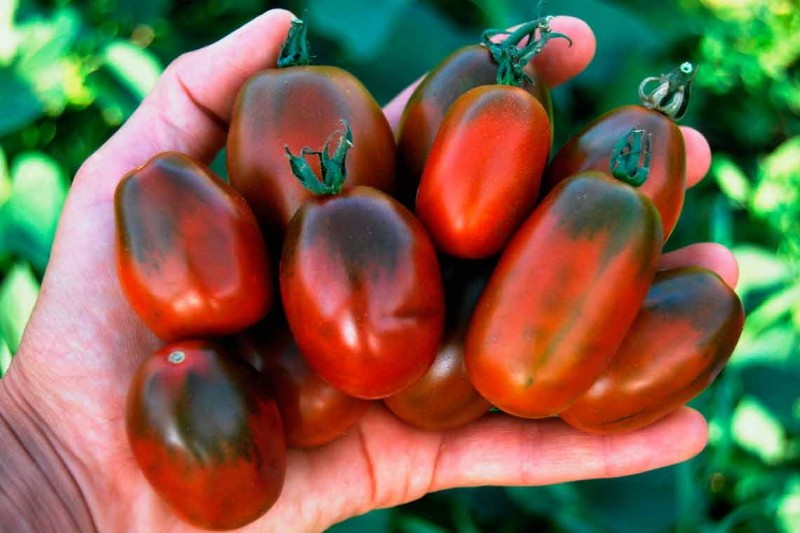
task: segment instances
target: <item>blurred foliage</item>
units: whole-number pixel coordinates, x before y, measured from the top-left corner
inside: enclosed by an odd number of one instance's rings
[[[0,0],[0,374],[7,368],[37,296],[59,214],[70,180],[82,163],[131,114],[166,65],[181,53],[214,41],[270,7],[287,7],[309,20],[315,61],[337,65],[355,72],[383,103],[457,47],[476,41],[482,28],[501,27],[545,13],[576,15],[588,21],[598,36],[597,56],[586,72],[554,91],[557,146],[591,118],[618,105],[635,102],[639,79],[665,71],[688,58],[701,66],[686,123],[704,131],[715,153],[709,179],[689,191],[683,216],[667,247],[673,248],[697,241],[718,241],[734,249],[742,267],[739,291],[749,312],[744,336],[728,367],[709,390],[693,403],[710,419],[711,444],[698,458],[680,465],[632,477],[540,487],[459,489],[437,493],[398,508],[370,512],[331,529],[338,532],[539,531],[599,532],[612,531],[800,531],[800,163],[800,7],[797,0],[675,0],[655,3],[643,0],[552,0],[543,6],[529,0],[392,0],[369,4],[352,0],[299,0],[280,2],[216,0],[50,0]]]

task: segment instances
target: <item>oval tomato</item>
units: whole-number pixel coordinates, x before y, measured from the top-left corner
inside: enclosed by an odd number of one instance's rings
[[[287,163],[283,147],[321,146],[342,118],[349,123],[355,142],[347,161],[348,185],[369,185],[388,192],[393,190],[396,160],[394,136],[381,108],[363,84],[350,73],[337,67],[297,64],[275,69],[267,69],[252,76],[243,86],[236,99],[227,140],[227,165],[231,183],[248,201],[270,239],[279,241],[296,209],[312,195],[298,183]],[[303,23],[295,20],[294,25]]]
[[[662,272],[658,274],[638,315],[610,364],[588,391],[559,416],[571,425],[584,431],[604,434],[636,430],[652,423],[683,405],[703,391],[721,371],[735,347],[742,331],[744,316],[741,302],[735,292],[713,272],[697,267],[686,267]]]
[[[416,213],[439,249],[454,256],[468,258],[482,258],[498,253],[524,219],[530,214],[538,197],[540,180],[549,154],[551,134],[550,122],[542,105],[526,91],[518,87],[501,85],[487,85],[468,90],[452,104],[440,128],[423,171],[416,201]]]
[[[660,213],[664,230],[664,239],[668,238],[676,224],[683,206],[686,182],[686,156],[684,142],[680,129],[675,122],[685,110],[691,85],[696,69],[690,64],[685,64],[672,72],[661,77],[659,87],[649,95],[641,91],[642,105],[624,106],[613,110],[595,119],[573,137],[556,153],[543,178],[542,188],[545,193],[573,174],[589,170],[604,171],[608,169],[610,155],[618,138],[634,127],[646,130],[651,135],[651,156],[648,180],[639,189],[654,202]]]
[[[464,360],[464,340],[470,317],[488,277],[488,265],[474,262],[467,264],[459,262],[455,279],[446,279],[445,286],[448,293],[445,332],[442,344],[433,363],[425,375],[408,387],[384,400],[385,405],[400,419],[418,428],[430,431],[444,431],[463,426],[479,418],[489,411],[492,406],[477,391],[468,377]]]
[[[243,198],[209,169],[185,155],[163,152],[126,176],[117,187],[115,198],[117,233],[117,270],[121,287],[130,305],[148,327],[161,339],[169,341],[185,338],[222,336],[240,331],[264,317],[271,306],[273,297],[268,254],[255,217]]]
[[[413,206],[422,172],[439,129],[449,108],[457,98],[469,90],[479,86],[496,84],[497,67],[490,52],[484,45],[471,45],[458,49],[437,65],[435,69],[426,75],[411,95],[404,109],[398,132],[398,167],[397,198],[406,205]],[[552,105],[548,89],[537,72],[530,63],[525,69],[531,81],[525,81],[522,87],[539,101],[550,119],[552,116]]]
[[[369,401],[353,398],[333,387],[311,369],[300,352],[283,317],[274,317],[238,336],[235,340],[236,351],[261,373],[268,384],[269,393],[275,398],[281,415],[287,446],[301,448],[320,446],[332,441],[345,433],[357,423],[370,405]]]
[[[602,173],[588,172],[571,177],[553,190],[519,229],[503,252],[473,315],[467,336],[465,357],[470,378],[478,391],[496,407],[511,414],[528,418],[551,416],[564,409],[591,385],[609,362],[635,317],[654,276],[662,241],[662,232],[657,210],[647,198],[632,187]]]
[[[312,368],[335,387],[352,396],[369,399],[386,397],[404,388],[423,375],[433,361],[442,335],[444,308],[442,281],[435,250],[423,227],[409,211],[390,197],[370,187],[353,187],[336,196],[316,197],[306,202],[292,220],[285,240],[280,263],[280,288],[288,322],[298,345]]]
[[[144,361],[135,374],[128,394],[126,412],[126,429],[132,452],[143,473],[154,489],[180,517],[193,525],[209,529],[231,529],[248,524],[266,512],[278,498],[284,482],[286,448],[280,416],[274,402],[267,394],[257,372],[240,360],[225,353],[218,345],[204,341],[184,341],[166,346]]]

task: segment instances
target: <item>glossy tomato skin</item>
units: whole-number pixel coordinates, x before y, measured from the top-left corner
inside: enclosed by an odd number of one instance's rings
[[[572,138],[556,153],[545,174],[542,185],[544,194],[563,180],[576,173],[591,170],[607,172],[609,168],[609,160],[618,139],[636,126],[651,135],[650,151],[651,155],[650,168],[647,179],[639,189],[654,202],[661,216],[665,239],[669,237],[676,224],[683,206],[686,183],[686,158],[684,141],[680,129],[673,120],[660,112],[637,105],[631,105],[618,108],[598,117]]]
[[[444,431],[461,427],[479,418],[489,411],[492,406],[476,390],[469,378],[464,361],[464,341],[469,320],[488,277],[488,264],[481,264],[475,269],[475,262],[453,264],[459,271],[445,280],[447,306],[445,332],[442,344],[432,365],[420,379],[396,394],[384,399],[384,403],[397,417],[415,427],[429,431]],[[452,265],[453,261],[443,258]]]
[[[667,415],[699,394],[711,383],[723,368],[736,345],[743,328],[744,316],[741,302],[735,292],[713,272],[697,267],[684,267],[658,273],[639,314],[609,366],[587,392],[580,396],[577,401],[559,416],[571,425],[586,432],[607,434],[631,431],[644,427]]]
[[[497,67],[488,49],[481,45],[470,45],[458,49],[439,63],[436,68],[426,75],[412,94],[404,110],[398,133],[398,170],[397,196],[404,205],[413,206],[418,186],[424,167],[438,131],[449,108],[458,97],[472,88],[496,83]],[[552,106],[549,91],[538,73],[531,64],[525,70],[534,82],[525,82],[522,87],[536,98],[547,112],[548,117],[552,119]]]
[[[175,342],[156,352],[144,361],[134,376],[128,394],[126,412],[126,429],[132,452],[144,475],[155,490],[181,518],[193,525],[208,529],[230,529],[246,525],[264,514],[276,501],[282,489],[285,474],[286,448],[280,416],[274,402],[266,393],[258,373],[239,359],[224,352],[219,345],[206,341]]]
[[[469,376],[478,391],[497,408],[519,417],[536,418],[554,415],[566,408],[587,389],[606,367],[636,315],[654,276],[662,241],[661,227],[657,210],[646,197],[631,187],[601,173],[589,172],[573,176],[554,189],[523,224],[504,250],[472,317],[467,336],[465,357]]]
[[[269,280],[271,269],[265,244],[254,215],[242,196],[204,166],[181,154],[163,152],[126,176],[116,189],[115,204],[117,231],[117,270],[121,288],[131,306],[150,329],[163,340],[172,341],[186,338],[223,336],[243,330],[265,316],[273,303],[273,290]]]
[[[319,148],[345,119],[352,131],[354,145],[347,156],[348,186],[369,185],[387,192],[393,191],[396,162],[396,153],[393,133],[380,107],[365,87],[347,71],[332,66],[296,66],[279,69],[267,69],[251,77],[242,88],[236,100],[227,142],[227,160],[230,182],[246,198],[270,237],[283,235],[290,220],[301,204],[311,196],[292,173],[284,151],[285,146],[296,152],[305,147]]]
[[[550,151],[551,128],[547,113],[538,100],[518,86],[486,85],[471,89],[455,100],[444,118],[423,171],[416,200],[416,213],[440,250],[454,256],[473,259],[487,257],[498,253],[521,223],[532,211],[538,196],[540,182]]]
[[[291,222],[283,248],[280,266],[280,288],[287,320],[299,347],[312,368],[335,387],[352,396],[367,399],[379,399],[395,393],[422,376],[433,361],[442,335],[444,310],[442,279],[435,250],[423,227],[413,214],[389,196],[369,187],[355,187],[336,196],[314,199],[304,204]]]
[[[238,353],[262,374],[268,386],[268,391],[276,400],[283,423],[287,446],[298,448],[309,448],[323,445],[341,436],[357,424],[370,405],[369,401],[351,397],[335,388],[324,380],[309,366],[300,352],[283,317],[273,315],[266,321],[237,336],[234,342]]]

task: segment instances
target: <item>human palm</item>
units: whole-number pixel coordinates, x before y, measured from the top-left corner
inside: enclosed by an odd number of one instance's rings
[[[115,227],[113,207],[114,188],[123,175],[159,152],[176,149],[208,163],[223,145],[235,94],[248,75],[273,64],[292,15],[275,9],[219,42],[181,57],[168,68],[155,89],[121,130],[87,161],[76,176],[63,214],[40,296],[15,361],[1,385],[4,413],[44,441],[66,468],[82,499],[71,503],[76,513],[89,513],[96,528],[105,531],[128,530],[165,531],[186,528],[154,493],[135,464],[125,436],[124,405],[129,381],[138,364],[160,344],[131,311],[117,284],[114,257]],[[685,460],[697,453],[706,443],[706,426],[701,416],[687,407],[646,429],[621,436],[599,437],[580,433],[557,420],[524,421],[495,412],[466,427],[444,433],[421,432],[399,421],[376,402],[355,429],[336,441],[315,450],[289,450],[285,487],[275,507],[251,527],[260,530],[318,530],[342,519],[379,507],[396,505],[448,487],[484,485],[534,485],[635,473]],[[554,40],[535,61],[551,87],[579,73],[593,57],[594,39],[589,28],[576,19],[560,18],[553,22],[554,30],[568,34],[576,44],[572,47]],[[705,243],[666,255],[664,266],[699,264],[715,270],[732,286],[736,282],[736,265],[727,249]],[[689,181],[696,184],[706,171],[710,155],[703,137],[685,127]],[[384,110],[395,126],[409,90],[404,92]]]

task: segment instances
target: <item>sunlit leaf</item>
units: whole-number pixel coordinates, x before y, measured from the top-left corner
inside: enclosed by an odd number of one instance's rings
[[[743,294],[753,291],[775,286],[789,281],[792,276],[792,269],[784,258],[766,249],[746,244],[735,246],[732,250],[739,265],[739,278],[737,286],[737,291]]]
[[[141,99],[145,97],[155,84],[163,69],[156,57],[149,51],[124,41],[114,41],[105,47],[103,54],[106,66],[125,86]]]
[[[39,293],[39,284],[29,266],[23,263],[17,263],[7,273],[0,287],[0,333],[7,343],[12,353],[17,351],[23,333]]]
[[[14,18],[18,5],[18,0],[0,0],[0,67],[8,65],[16,53],[18,42],[18,36],[15,30]]]
[[[747,203],[751,194],[751,185],[749,179],[739,167],[731,158],[724,155],[717,155],[714,158],[711,170],[718,184],[725,195],[733,201],[743,205]]]
[[[787,485],[785,491],[779,500],[777,512],[777,524],[781,531],[787,533],[796,532],[800,526],[800,475],[796,475]]]
[[[8,164],[5,152],[0,145],[0,206],[2,206],[8,199],[10,195],[12,186],[11,179],[8,167]]]
[[[6,224],[6,237],[12,250],[31,262],[41,271],[46,263],[62,207],[66,197],[67,187],[63,173],[56,161],[42,152],[27,152],[16,157],[11,169],[12,188],[10,197],[2,209],[2,215]]]
[[[11,363],[12,357],[12,353],[4,339],[0,336],[0,377],[4,375],[7,371]]]
[[[751,396],[745,396],[739,403],[734,412],[732,430],[734,440],[743,448],[754,454],[767,464],[772,464],[777,462],[783,457],[786,437],[784,429],[778,420],[757,400]]]

